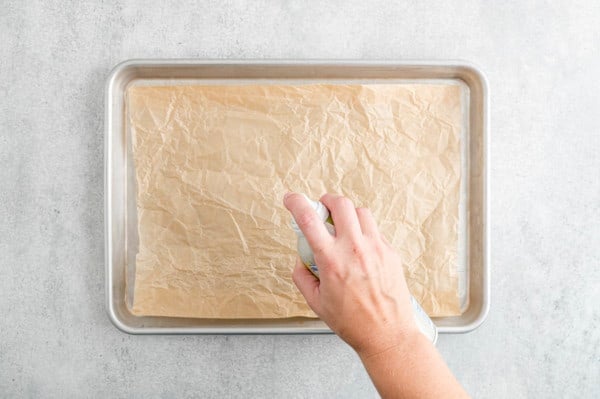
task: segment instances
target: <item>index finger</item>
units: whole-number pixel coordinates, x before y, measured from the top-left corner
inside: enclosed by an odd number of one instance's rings
[[[323,252],[323,250],[333,244],[333,238],[328,231],[324,224],[310,204],[303,195],[296,193],[289,193],[284,196],[284,205],[291,213],[298,226],[306,238],[314,254],[315,253]]]

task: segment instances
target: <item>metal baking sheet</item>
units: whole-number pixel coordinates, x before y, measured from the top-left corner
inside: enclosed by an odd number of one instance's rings
[[[462,173],[459,215],[458,269],[462,316],[433,318],[440,333],[456,333],[472,331],[482,323],[489,311],[489,245],[487,191],[487,150],[488,100],[486,79],[479,70],[465,62],[329,61],[276,61],[130,60],[116,66],[108,78],[106,86],[105,157],[105,249],[107,310],[112,323],[124,332],[136,334],[303,333],[331,333],[330,329],[319,319],[296,318],[267,320],[252,319],[232,320],[134,316],[130,311],[132,293],[127,291],[127,280],[132,281],[135,270],[135,256],[137,245],[137,224],[133,165],[129,147],[130,140],[125,124],[124,93],[129,85],[223,84],[260,83],[372,83],[376,82],[399,83],[453,82],[462,85],[465,108],[463,113],[465,120],[462,136]]]

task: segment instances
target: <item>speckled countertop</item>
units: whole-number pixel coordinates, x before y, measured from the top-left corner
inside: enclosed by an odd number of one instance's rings
[[[365,398],[377,396],[356,355],[334,336],[128,336],[111,326],[104,309],[103,208],[103,89],[108,72],[116,63],[129,58],[241,58],[464,59],[475,63],[488,75],[491,91],[491,154],[492,308],[486,324],[471,334],[440,337],[438,347],[459,379],[474,397],[498,398],[553,397],[600,397],[600,99],[600,6],[598,2],[559,1],[550,5],[527,1],[402,2],[332,1],[311,8],[305,2],[229,1],[182,2],[166,1],[151,7],[148,2],[3,1],[0,28],[0,284],[0,397],[207,397]]]

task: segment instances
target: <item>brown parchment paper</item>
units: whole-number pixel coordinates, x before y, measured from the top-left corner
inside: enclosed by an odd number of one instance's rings
[[[126,109],[131,136],[137,186],[137,212],[139,231],[139,250],[136,261],[133,309],[135,315],[148,315],[203,318],[281,318],[297,316],[315,317],[291,280],[297,238],[289,227],[289,215],[281,203],[286,191],[303,192],[316,200],[325,192],[343,193],[360,206],[370,207],[384,235],[403,257],[410,290],[432,317],[460,314],[457,290],[457,229],[460,171],[461,87],[449,84],[287,85],[261,85],[183,86],[133,86],[128,89]]]

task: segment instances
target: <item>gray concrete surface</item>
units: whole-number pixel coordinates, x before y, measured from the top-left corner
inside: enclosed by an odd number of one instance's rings
[[[471,334],[440,337],[439,349],[468,391],[475,397],[498,398],[553,397],[600,398],[600,23],[600,3],[593,1],[532,2],[528,1],[395,2],[329,1],[327,5],[307,2],[229,1],[186,2],[4,1],[0,2],[0,366],[0,397],[205,397],[368,398],[377,396],[356,356],[334,336],[128,336],[113,328],[104,311],[103,216],[103,86],[109,70],[121,60],[140,57],[419,59],[465,59],[477,63],[488,75],[491,88],[491,179],[493,287],[492,309],[486,324]]]

